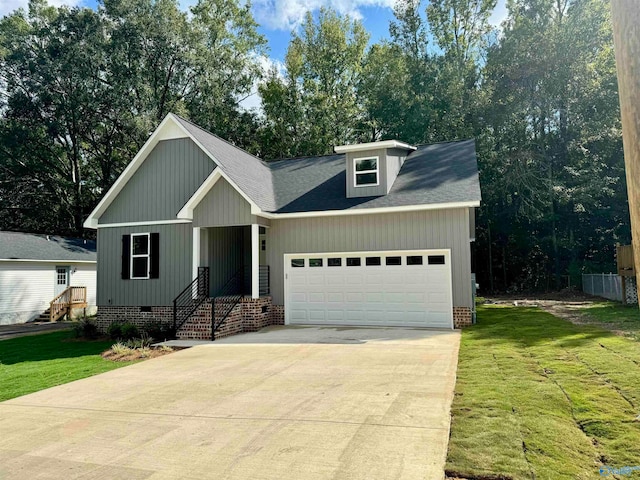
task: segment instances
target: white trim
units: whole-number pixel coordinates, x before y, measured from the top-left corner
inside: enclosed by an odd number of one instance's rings
[[[467,202],[457,202],[439,203],[420,205],[415,205],[392,207],[366,208],[339,210],[330,210],[306,212],[280,213],[269,213],[265,212],[260,215],[265,218],[274,219],[298,218],[354,215],[409,212],[458,208],[480,207],[480,201],[469,201]]]
[[[226,175],[219,166],[209,175],[209,176],[189,199],[178,213],[177,216],[180,219],[184,219],[193,220],[193,211],[197,206],[206,196],[219,180],[221,178],[228,182],[230,186],[240,194],[250,205],[252,215],[260,215],[264,216],[264,214],[255,202],[250,198]]]
[[[221,177],[221,168],[215,168],[213,172],[210,174],[177,214],[177,219],[186,219],[193,220],[193,211],[200,202],[202,201],[209,191],[217,182]]]
[[[365,157],[353,158],[353,180],[355,189],[356,188],[371,187],[380,186],[380,162],[379,156],[363,156]],[[373,170],[368,170],[358,171],[356,165],[358,161],[366,160],[370,160],[375,159],[376,164],[376,168]],[[357,185],[357,175],[376,173],[376,182],[374,183]]]
[[[251,227],[251,294],[253,299],[259,298],[259,256],[260,252],[259,248],[260,244],[259,224],[252,224]]]
[[[55,260],[33,259],[0,259],[0,262],[32,262],[49,263],[66,264],[64,263],[71,264],[80,263],[93,264],[97,263],[96,261],[80,260]]]
[[[386,141],[372,142],[350,145],[335,146],[333,150],[337,153],[342,153],[353,152],[386,148],[397,148],[407,150],[417,150],[417,147],[401,142],[394,140],[388,140]]]
[[[198,275],[198,269],[200,261],[201,243],[201,236],[202,228],[198,227],[193,227],[193,244],[192,267],[192,279],[195,279]]]
[[[284,325],[290,325],[290,318],[288,301],[289,295],[288,274],[291,258],[305,258],[326,256],[346,258],[347,257],[355,257],[378,256],[382,257],[404,255],[419,254],[425,256],[433,254],[443,254],[447,257],[446,264],[449,269],[450,275],[449,290],[451,302],[451,329],[454,329],[453,314],[453,272],[452,253],[451,249],[425,249],[391,250],[373,250],[342,252],[283,253],[284,291]],[[327,266],[327,262],[324,262],[323,266],[318,268],[334,268]],[[428,266],[428,260],[421,265]],[[308,262],[305,262],[305,268],[311,268],[307,266]],[[401,265],[406,267],[406,262]],[[368,268],[379,268],[372,266]],[[346,259],[343,265],[346,266]],[[364,260],[362,266],[364,266]]]
[[[150,255],[151,251],[150,236],[150,232],[146,232],[142,233],[134,233],[130,234],[130,274],[129,279],[133,280],[137,280],[150,279]],[[147,269],[146,276],[142,277],[134,277],[133,272],[133,260],[136,258],[147,258]],[[134,254],[134,237],[147,237],[147,254]]]
[[[178,220],[160,220],[152,221],[130,222],[99,224],[98,223],[97,228],[107,228],[126,227],[143,226],[147,226],[169,224],[188,224],[192,223],[191,220],[177,219]]]

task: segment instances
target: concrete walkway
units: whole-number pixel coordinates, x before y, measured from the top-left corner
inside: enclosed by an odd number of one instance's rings
[[[199,346],[72,383],[0,403],[0,478],[5,479],[266,479],[272,480],[332,479],[442,479],[459,344],[459,332],[404,329],[286,328],[279,327]]]

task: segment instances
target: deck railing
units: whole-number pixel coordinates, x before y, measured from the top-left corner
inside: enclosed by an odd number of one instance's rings
[[[50,302],[49,315],[49,319],[51,322],[56,321],[60,318],[69,313],[72,308],[85,308],[87,305],[87,300],[86,287],[76,286],[70,286],[57,296]]]

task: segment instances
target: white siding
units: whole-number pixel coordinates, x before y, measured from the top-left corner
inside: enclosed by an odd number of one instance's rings
[[[75,264],[71,262],[58,264],[46,262],[0,262],[0,324],[22,323],[31,320],[47,309],[55,294],[55,269],[57,265],[66,265],[71,266],[71,270],[77,269],[76,273],[71,273],[70,285],[79,286],[87,286],[88,302],[91,306],[96,304],[96,283],[95,264]]]
[[[82,286],[87,287],[87,302],[89,306],[94,306],[97,304],[96,299],[96,264],[70,264],[72,265],[70,277],[70,286]]]

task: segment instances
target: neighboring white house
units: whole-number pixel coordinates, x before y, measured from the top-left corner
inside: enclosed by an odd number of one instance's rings
[[[96,241],[16,232],[0,231],[0,325],[29,322],[35,319],[49,308],[49,303],[58,295],[70,286],[81,286],[87,288],[87,313],[96,312]]]

